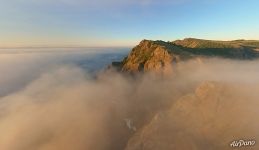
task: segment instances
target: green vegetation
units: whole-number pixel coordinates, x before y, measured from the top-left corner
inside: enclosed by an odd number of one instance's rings
[[[193,54],[196,55],[213,56],[229,58],[246,59],[250,59],[255,58],[259,56],[257,52],[253,49],[259,47],[259,41],[238,40],[232,41],[217,41],[207,40],[188,38],[188,39],[173,41],[175,42],[170,42],[174,45],[181,47],[182,50]]]
[[[206,40],[190,38],[186,38],[188,39],[181,40],[177,40],[172,42],[173,44],[184,47],[189,48],[198,48],[202,49],[207,48],[236,48],[244,46],[255,47],[259,47],[259,41],[251,40],[243,40],[243,39],[231,41],[218,41]]]
[[[180,40],[179,40],[172,42],[173,44],[178,45],[183,47],[192,48],[198,48],[202,49],[207,48],[233,48],[237,46],[239,46],[232,42],[224,41],[218,41],[204,40],[200,39],[186,38],[188,39]]]

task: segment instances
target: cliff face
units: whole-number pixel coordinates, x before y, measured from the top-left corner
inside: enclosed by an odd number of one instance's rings
[[[188,38],[190,39],[179,40],[172,42],[157,41],[145,40],[141,41],[137,46],[133,48],[129,55],[121,62],[114,63],[118,70],[125,72],[133,73],[142,72],[152,72],[165,74],[169,74],[173,73],[174,67],[176,67],[178,62],[189,59],[193,58],[212,57],[218,57],[234,59],[253,59],[259,57],[258,51],[259,45],[259,41],[247,41],[243,40],[229,41],[215,41],[196,39]]]
[[[173,62],[176,62],[180,61],[180,55],[175,54],[170,51],[170,49],[161,43],[152,41],[144,40],[142,41],[141,41],[139,45],[135,47],[122,63],[123,65],[121,69],[122,71],[127,72],[135,73],[138,72],[145,72],[152,71],[158,73],[172,73],[172,66]]]

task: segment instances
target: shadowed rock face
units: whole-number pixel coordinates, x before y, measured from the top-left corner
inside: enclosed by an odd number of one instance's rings
[[[258,53],[259,42],[257,41],[235,40],[237,41],[214,41],[189,38],[187,38],[189,39],[179,40],[172,42],[157,41],[145,40],[141,41],[140,44],[133,48],[129,55],[121,62],[114,63],[116,68],[123,72],[135,73],[142,72],[152,72],[165,74],[169,74],[173,73],[174,68],[178,62],[193,58],[196,58],[200,61],[204,57],[218,57],[234,59],[241,59],[241,60],[258,58],[259,54]]]
[[[179,99],[168,111],[161,112],[154,116],[150,123],[145,126],[134,135],[129,141],[126,150],[155,150],[159,149],[168,150],[174,149],[179,150],[224,150],[233,149],[230,145],[231,141],[242,139],[259,138],[259,133],[256,132],[259,122],[253,119],[256,114],[255,110],[257,109],[258,105],[256,98],[250,95],[258,90],[258,86],[251,91],[249,91],[247,87],[241,87],[237,85],[230,85],[222,83],[212,82],[204,82],[196,88],[196,91]],[[258,145],[254,145],[253,149],[259,149]]]

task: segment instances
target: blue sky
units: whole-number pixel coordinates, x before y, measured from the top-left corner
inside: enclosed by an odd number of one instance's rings
[[[157,39],[169,41],[190,37],[221,40],[244,39],[259,39],[259,1],[255,0],[165,0],[0,0],[0,47],[33,46],[131,46],[136,45],[141,39]]]

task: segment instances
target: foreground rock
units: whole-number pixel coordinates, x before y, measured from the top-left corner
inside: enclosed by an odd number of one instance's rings
[[[167,111],[157,113],[150,123],[145,126],[134,135],[128,142],[126,150],[156,150],[160,149],[165,150],[220,150],[230,150],[238,147],[231,147],[230,144],[236,140],[254,140],[259,138],[259,133],[258,131],[259,121],[254,120],[257,113],[258,104],[257,99],[254,95],[259,88],[255,87],[251,90],[247,87],[241,87],[238,85],[230,85],[222,83],[209,82],[205,82],[198,86],[195,92],[185,96],[180,99]],[[259,149],[259,145],[254,145],[251,149]],[[250,146],[245,147],[243,146],[239,148],[249,148]]]

